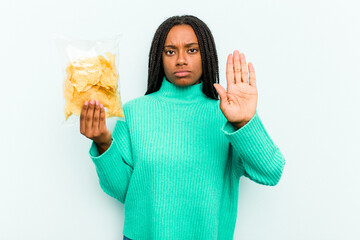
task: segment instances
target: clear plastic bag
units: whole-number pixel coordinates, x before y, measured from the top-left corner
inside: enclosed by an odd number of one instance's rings
[[[55,39],[61,58],[62,70],[64,105],[64,113],[65,119],[62,124],[71,125],[78,122],[82,107],[85,101],[90,101],[91,99],[98,100],[102,103],[105,109],[105,117],[124,117],[118,81],[118,67],[119,41],[122,34],[118,34],[111,38],[93,41],[87,40],[72,39],[59,35],[54,35]]]

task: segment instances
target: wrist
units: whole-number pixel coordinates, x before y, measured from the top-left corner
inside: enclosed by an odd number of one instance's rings
[[[235,129],[236,127],[236,131],[237,130],[244,126],[249,122],[247,121],[243,122],[230,123],[234,126]]]
[[[111,145],[112,141],[112,138],[110,141],[98,144],[99,147],[103,148],[107,148]]]
[[[106,148],[110,146],[112,142],[112,135],[110,132],[106,138],[105,138],[106,140],[101,141],[95,143],[100,147],[105,148]]]
[[[252,115],[252,117],[248,118],[244,118],[240,121],[236,122],[231,122],[231,123],[236,129],[237,130],[244,126],[249,122],[250,122],[252,118],[255,116],[256,112]]]

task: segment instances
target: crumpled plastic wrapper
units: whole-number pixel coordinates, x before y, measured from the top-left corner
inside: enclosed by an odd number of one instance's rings
[[[106,108],[105,117],[124,117],[124,113],[123,113],[120,94],[117,89],[118,87],[118,76],[115,64],[115,55],[109,52],[105,54],[107,56],[108,60],[103,56],[99,55],[96,57],[85,57],[73,61],[67,66],[66,71],[67,76],[64,82],[64,87],[65,107],[64,111],[66,120],[73,114],[79,116],[81,112],[84,102],[92,99],[100,101]]]

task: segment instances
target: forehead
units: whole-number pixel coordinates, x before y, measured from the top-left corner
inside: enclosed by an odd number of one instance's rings
[[[188,43],[198,43],[198,41],[195,33],[192,27],[188,25],[177,25],[173,27],[172,27],[169,32],[165,41],[165,45],[182,45]]]

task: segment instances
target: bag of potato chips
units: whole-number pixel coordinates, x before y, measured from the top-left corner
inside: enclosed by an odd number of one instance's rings
[[[79,120],[79,118],[69,116],[80,116],[82,107],[85,101],[90,101],[91,99],[98,100],[102,103],[105,109],[105,117],[124,117],[118,83],[118,47],[121,34],[117,34],[116,36],[106,39],[93,41],[87,40],[70,39],[56,34],[56,40],[59,52],[62,56],[63,74],[63,82],[64,110],[65,119],[63,123],[72,123]]]

